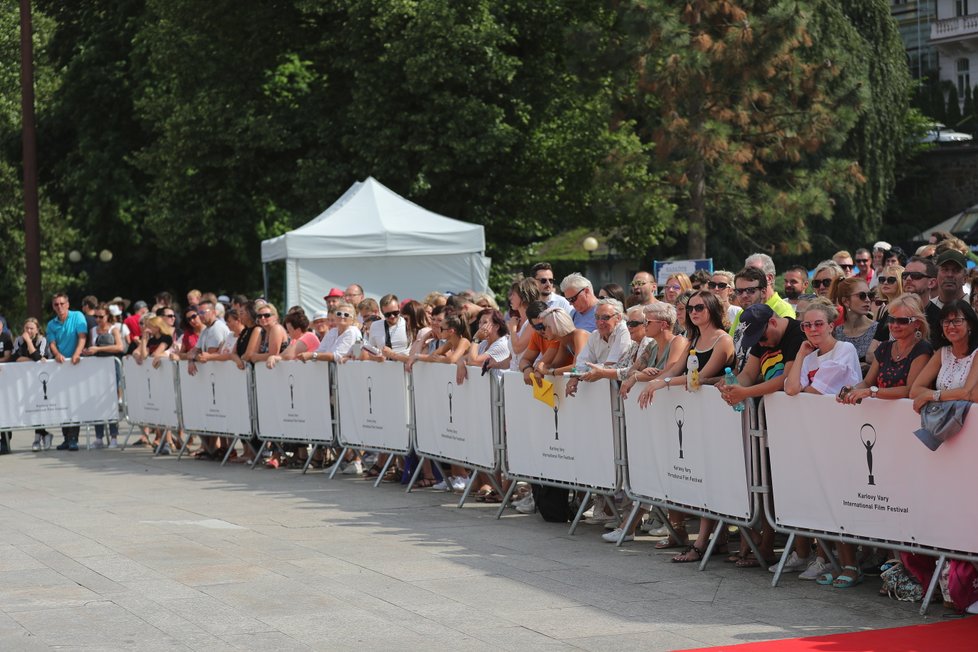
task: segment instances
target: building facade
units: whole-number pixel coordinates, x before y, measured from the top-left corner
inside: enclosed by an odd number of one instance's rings
[[[973,88],[978,81],[978,0],[936,0],[936,18],[931,27],[930,42],[938,54],[939,80],[953,83],[962,102],[966,88]]]

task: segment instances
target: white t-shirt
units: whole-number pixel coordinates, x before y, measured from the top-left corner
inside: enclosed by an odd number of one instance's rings
[[[406,323],[403,317],[398,317],[396,324],[390,328],[391,349],[396,353],[407,354],[410,349],[410,342],[406,328]],[[368,342],[380,351],[386,346],[385,331],[386,319],[381,319],[371,323],[369,333],[367,338]]]
[[[501,362],[509,358],[512,354],[509,335],[505,335],[496,340],[492,345],[488,345],[488,341],[481,341],[478,346],[478,352],[480,355],[486,353],[496,362]]]
[[[559,307],[566,311],[569,315],[573,313],[573,309],[565,297],[564,297],[554,292],[550,295],[550,299],[546,302],[549,308]]]
[[[631,344],[631,339],[624,319],[622,319],[610,334],[607,342],[602,338],[600,332],[596,330],[589,335],[587,342],[575,361],[575,366],[587,370],[586,362],[590,362],[597,365],[614,366]]]
[[[862,377],[858,354],[854,345],[849,342],[838,341],[830,352],[820,356],[817,351],[810,352],[802,361],[800,378],[802,390],[810,385],[819,392],[826,395],[836,395],[845,385],[855,385],[862,381]]]
[[[215,349],[218,352],[223,352],[229,339],[233,335],[224,321],[217,319],[212,324],[203,330],[198,340],[196,348],[203,352],[207,352],[211,349]]]
[[[325,336],[316,350],[317,353],[331,353],[335,356],[346,356],[354,344],[363,337],[358,328],[351,326],[341,333],[338,328],[330,329]]]
[[[519,367],[522,356],[522,352],[520,355],[516,355],[514,350],[514,353],[510,363],[510,370],[519,371]],[[530,327],[530,323],[527,319],[518,330],[516,337],[518,338],[522,337],[526,328]],[[512,351],[512,343],[510,340],[510,347]]]

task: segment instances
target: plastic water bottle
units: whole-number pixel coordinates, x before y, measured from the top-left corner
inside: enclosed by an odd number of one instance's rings
[[[737,378],[733,373],[731,367],[725,367],[724,380],[725,385],[731,386],[739,384]],[[731,407],[737,412],[742,412],[745,406],[743,402],[738,402]]]
[[[686,382],[688,391],[697,391],[700,389],[699,366],[698,359],[695,349],[690,349],[687,361],[687,373]]]

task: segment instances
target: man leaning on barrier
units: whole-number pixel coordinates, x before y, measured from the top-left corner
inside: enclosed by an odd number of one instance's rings
[[[69,310],[69,299],[65,293],[56,293],[51,302],[56,316],[49,321],[47,327],[48,349],[48,356],[60,364],[70,359],[71,364],[75,365],[79,363],[85,344],[87,336],[87,322],[82,312]],[[79,426],[62,427],[64,442],[57,447],[58,450],[78,451]]]
[[[757,398],[782,390],[787,372],[795,362],[796,357],[805,337],[798,321],[792,318],[778,316],[770,306],[762,302],[749,306],[741,313],[739,323],[741,348],[747,353],[743,368],[737,376],[738,385],[727,385],[721,381],[717,386],[724,400],[732,406],[752,398]],[[740,551],[734,556],[738,567],[747,568],[774,563],[774,530],[762,515],[762,528],[759,534],[749,530],[744,534],[756,540],[760,534],[759,549],[764,559],[757,560],[747,546],[746,539],[742,538]]]

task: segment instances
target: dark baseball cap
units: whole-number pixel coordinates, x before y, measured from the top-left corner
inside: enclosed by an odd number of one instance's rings
[[[741,350],[747,351],[759,342],[766,330],[769,321],[774,315],[774,311],[767,304],[754,304],[743,310],[740,316],[740,323],[737,329],[743,331],[741,342]]]
[[[940,266],[947,262],[954,262],[964,269],[967,269],[967,259],[963,253],[953,249],[948,249],[940,254],[937,259],[936,264]]]

